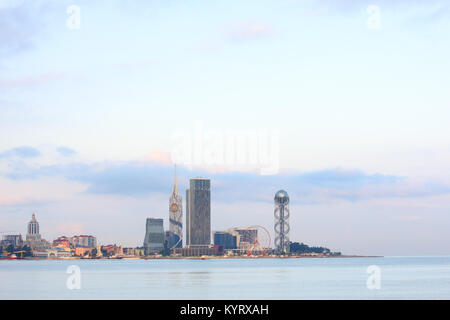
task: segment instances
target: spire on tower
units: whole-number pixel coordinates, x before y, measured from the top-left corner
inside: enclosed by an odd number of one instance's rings
[[[176,164],[174,166],[174,187],[173,192],[174,194],[178,194],[178,188],[177,179]]]

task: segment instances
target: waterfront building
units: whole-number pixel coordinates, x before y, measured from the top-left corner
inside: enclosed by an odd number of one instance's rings
[[[258,229],[254,227],[250,227],[246,228],[235,228],[231,229],[232,233],[236,235],[238,235],[238,240],[237,247],[240,249],[246,250],[252,247],[255,242],[257,241],[258,235]]]
[[[33,251],[33,256],[37,258],[46,258],[50,259],[63,258],[68,258],[72,257],[72,252],[69,248],[63,247],[54,247],[54,248],[42,250],[40,251]]]
[[[38,221],[37,221],[34,213],[33,212],[31,221],[28,224],[28,226],[26,238],[26,242],[32,250],[41,250],[45,249],[49,247],[49,244],[43,239],[41,237],[39,230],[39,225]]]
[[[187,226],[190,226],[189,215],[189,208],[190,204],[189,199],[189,189],[186,189],[186,198],[185,196],[186,202],[186,225],[185,229],[186,235],[186,239],[185,242],[187,247],[189,240],[189,227]]]
[[[165,231],[164,242],[164,243],[168,242],[167,243],[169,249],[177,247],[179,248],[181,243],[179,236],[175,234],[171,231]]]
[[[203,246],[207,246],[211,244],[211,223],[210,200],[210,179],[196,178],[190,180],[190,188],[186,192],[186,225],[186,243],[187,247]]]
[[[71,238],[71,244],[75,247],[80,246],[78,247],[95,248],[97,247],[97,242],[96,237],[95,237],[91,235],[76,235]]]
[[[93,247],[89,247],[81,246],[78,245],[75,247],[74,254],[77,256],[83,257],[87,255],[91,254],[94,249]]]
[[[33,256],[37,258],[51,258],[49,259],[56,258],[68,258],[72,257],[72,253],[73,253],[71,249],[65,246],[61,245],[46,249],[34,250],[33,252]]]
[[[7,247],[12,245],[14,247],[19,247],[23,245],[23,240],[21,235],[19,234],[13,234],[9,235],[4,235],[2,240],[1,242],[1,246],[3,247]]]
[[[146,255],[150,254],[159,253],[164,247],[164,234],[163,219],[157,218],[147,218],[146,223],[146,232],[144,242],[144,249]]]
[[[140,248],[128,247],[124,247],[123,250],[124,256],[131,257],[129,256],[135,257],[144,256],[144,250]]]
[[[214,245],[223,245],[225,250],[234,250],[241,253],[247,252],[249,250],[254,247],[258,240],[258,227],[236,227],[234,228],[230,228],[226,230],[222,231],[216,231],[213,233],[214,237]]]
[[[144,256],[145,254],[144,249],[140,248],[124,248],[124,254],[130,256]]]
[[[169,248],[175,248],[173,247],[182,248],[182,234],[183,236],[182,221],[183,218],[182,213],[182,197],[179,195],[176,170],[176,166],[175,165],[174,184],[173,191],[170,197],[169,202],[169,229],[168,240],[167,238]]]
[[[183,248],[175,248],[171,250],[174,255],[191,257],[208,256],[212,256],[223,255],[224,251],[224,249],[222,245],[216,245],[212,246],[198,246]]]
[[[112,245],[106,245],[101,247],[102,255],[104,252],[106,256],[109,256],[117,254],[118,250],[118,247],[114,244],[115,245],[110,244]]]
[[[137,256],[140,254],[136,254],[136,248],[130,247],[124,247],[123,250],[124,255],[129,256]]]
[[[29,242],[36,242],[41,240],[41,236],[39,232],[39,225],[38,221],[37,221],[34,213],[33,212],[31,221],[28,224],[28,231],[26,237],[26,241]]]
[[[224,249],[228,250],[233,249],[237,249],[237,245],[238,235],[236,235],[229,231],[217,231],[213,232],[214,245],[223,245]]]
[[[52,247],[63,246],[69,248],[70,246],[70,239],[68,237],[62,236],[54,240],[53,239]]]

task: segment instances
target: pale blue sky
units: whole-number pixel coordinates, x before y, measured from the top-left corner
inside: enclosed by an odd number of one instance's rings
[[[315,245],[325,245],[347,253],[380,254],[450,254],[446,229],[450,221],[450,98],[448,91],[450,72],[450,1],[444,1],[307,1],[133,1],[0,1],[0,225],[23,233],[32,211],[36,211],[44,235],[48,239],[73,232],[94,233],[103,243],[115,241],[130,245],[140,245],[146,216],[167,217],[167,202],[171,191],[172,169],[163,155],[171,153],[173,131],[191,129],[198,120],[205,129],[277,129],[280,134],[280,175],[263,178],[251,173],[212,173],[203,167],[192,171],[180,167],[181,189],[183,193],[189,177],[199,174],[213,178],[213,229],[260,223],[272,230],[272,196],[278,189],[285,188],[292,197],[292,239]],[[71,31],[66,25],[68,5],[77,4],[81,10],[81,29]],[[380,7],[380,29],[368,29],[368,4]],[[106,229],[104,219],[112,220]]]

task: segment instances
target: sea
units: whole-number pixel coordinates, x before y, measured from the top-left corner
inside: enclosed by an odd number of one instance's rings
[[[100,260],[0,260],[0,299],[179,299],[199,300],[212,299],[347,299],[450,299],[450,256],[433,256],[424,257],[286,258],[235,259],[196,259]]]

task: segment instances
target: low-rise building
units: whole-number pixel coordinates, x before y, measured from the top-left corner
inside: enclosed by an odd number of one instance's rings
[[[226,249],[237,249],[238,235],[234,234],[230,231],[214,231],[213,233],[214,245],[221,245]]]
[[[74,253],[76,256],[83,257],[87,255],[90,255],[94,249],[94,248],[91,247],[77,246],[76,245]]]
[[[21,235],[19,234],[13,234],[9,235],[4,235],[2,241],[1,239],[0,245],[3,247],[7,247],[11,245],[14,247],[19,247],[23,245],[23,240]]]
[[[62,236],[58,238],[54,240],[53,239],[52,247],[64,246],[65,247],[70,248],[70,239],[68,237]]]
[[[105,245],[101,247],[101,249],[102,253],[106,256],[116,255],[118,252],[118,247],[114,244],[115,245],[110,244],[112,245]]]
[[[72,251],[70,248],[63,246],[58,246],[52,248],[33,252],[33,256],[39,258],[67,258],[72,257]]]
[[[223,255],[223,246],[216,245],[214,246],[200,246],[184,248],[176,248],[172,249],[172,254],[176,255],[189,257],[206,256],[212,256]]]
[[[79,246],[92,248],[96,248],[97,246],[97,241],[95,237],[91,235],[76,235],[71,238],[71,243],[73,246],[74,247]]]
[[[124,255],[133,256],[144,256],[144,249],[140,248],[123,248],[123,251]]]

